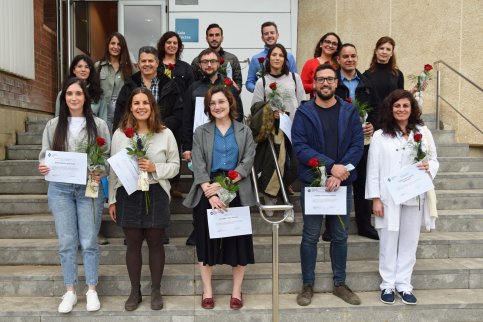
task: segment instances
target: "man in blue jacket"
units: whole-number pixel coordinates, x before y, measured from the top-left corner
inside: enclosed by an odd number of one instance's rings
[[[317,253],[317,243],[320,237],[324,215],[305,215],[304,187],[310,185],[315,177],[315,171],[309,165],[309,160],[316,158],[319,165],[325,165],[326,171],[330,176],[325,183],[326,191],[337,191],[341,185],[347,187],[347,212],[339,216],[325,216],[329,223],[331,235],[330,250],[334,283],[333,288],[333,294],[350,304],[357,305],[361,303],[360,299],[345,283],[346,277],[347,243],[350,214],[352,202],[352,183],[356,177],[354,168],[361,158],[363,151],[363,133],[357,110],[355,106],[334,95],[338,82],[336,72],[331,65],[323,64],[316,69],[314,77],[315,98],[302,104],[297,110],[292,127],[292,143],[294,151],[299,162],[298,175],[301,182],[301,201],[304,224],[300,248],[303,285],[302,291],[297,295],[297,303],[302,306],[310,305],[313,294],[313,287],[315,280],[315,269]]]

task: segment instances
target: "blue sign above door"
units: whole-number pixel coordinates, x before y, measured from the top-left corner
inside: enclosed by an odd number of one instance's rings
[[[182,19],[178,18],[176,19],[175,20],[175,28],[180,37],[183,42],[198,42],[199,40],[199,19]]]

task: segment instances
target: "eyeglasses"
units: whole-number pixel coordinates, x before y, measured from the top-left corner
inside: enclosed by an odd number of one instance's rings
[[[322,42],[330,46],[336,47],[338,46],[338,42],[333,42],[327,39]]]
[[[213,101],[209,103],[209,107],[212,108],[213,108],[218,105],[222,105],[228,102],[228,100],[224,99],[226,100],[223,100]]]
[[[326,77],[328,78],[320,77],[316,77],[315,80],[316,83],[319,84],[323,84],[325,80],[328,84],[330,84],[334,83],[334,81],[338,78],[332,77]]]
[[[215,59],[211,59],[213,60],[202,60],[199,62],[203,65],[205,65],[212,64],[212,65],[219,62],[219,60]]]

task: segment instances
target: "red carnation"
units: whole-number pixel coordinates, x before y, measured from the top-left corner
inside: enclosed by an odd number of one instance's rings
[[[345,99],[347,102],[352,103],[352,98],[349,97]]]
[[[269,84],[269,88],[273,90],[276,90],[277,89],[277,85],[276,82],[273,82]]]
[[[169,70],[174,70],[175,69],[175,65],[171,63],[169,63],[167,67],[168,67]]]
[[[308,163],[311,168],[315,168],[319,166],[319,162],[317,158],[311,158],[308,162]]]
[[[239,174],[235,171],[233,170],[229,170],[227,176],[229,179],[233,181],[234,180],[238,177]]]
[[[229,78],[225,78],[224,81],[225,86],[229,86],[233,85],[233,81]]]
[[[260,57],[259,56],[258,61],[260,64],[264,63],[265,59],[264,57]]]
[[[225,61],[226,60],[222,57],[221,56],[219,61],[220,65],[223,65]]]
[[[424,66],[424,70],[427,71],[431,71],[433,69],[432,65],[428,64],[425,64]]]
[[[134,129],[135,128],[126,128],[128,129],[124,130],[124,135],[125,133],[126,137],[131,138],[133,137],[135,132]]]
[[[422,134],[419,132],[418,132],[414,134],[414,141],[416,142],[420,142],[422,138]]]
[[[102,146],[106,144],[106,140],[105,139],[101,137],[97,137],[96,140],[96,142],[98,146]]]

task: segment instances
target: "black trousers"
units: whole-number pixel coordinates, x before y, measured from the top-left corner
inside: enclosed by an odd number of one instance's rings
[[[362,157],[356,168],[357,174],[357,179],[353,183],[354,206],[355,210],[356,222],[359,229],[363,229],[371,224],[371,216],[372,212],[371,207],[371,202],[365,199],[365,187],[366,179],[367,161],[368,155],[369,145],[365,145]]]

